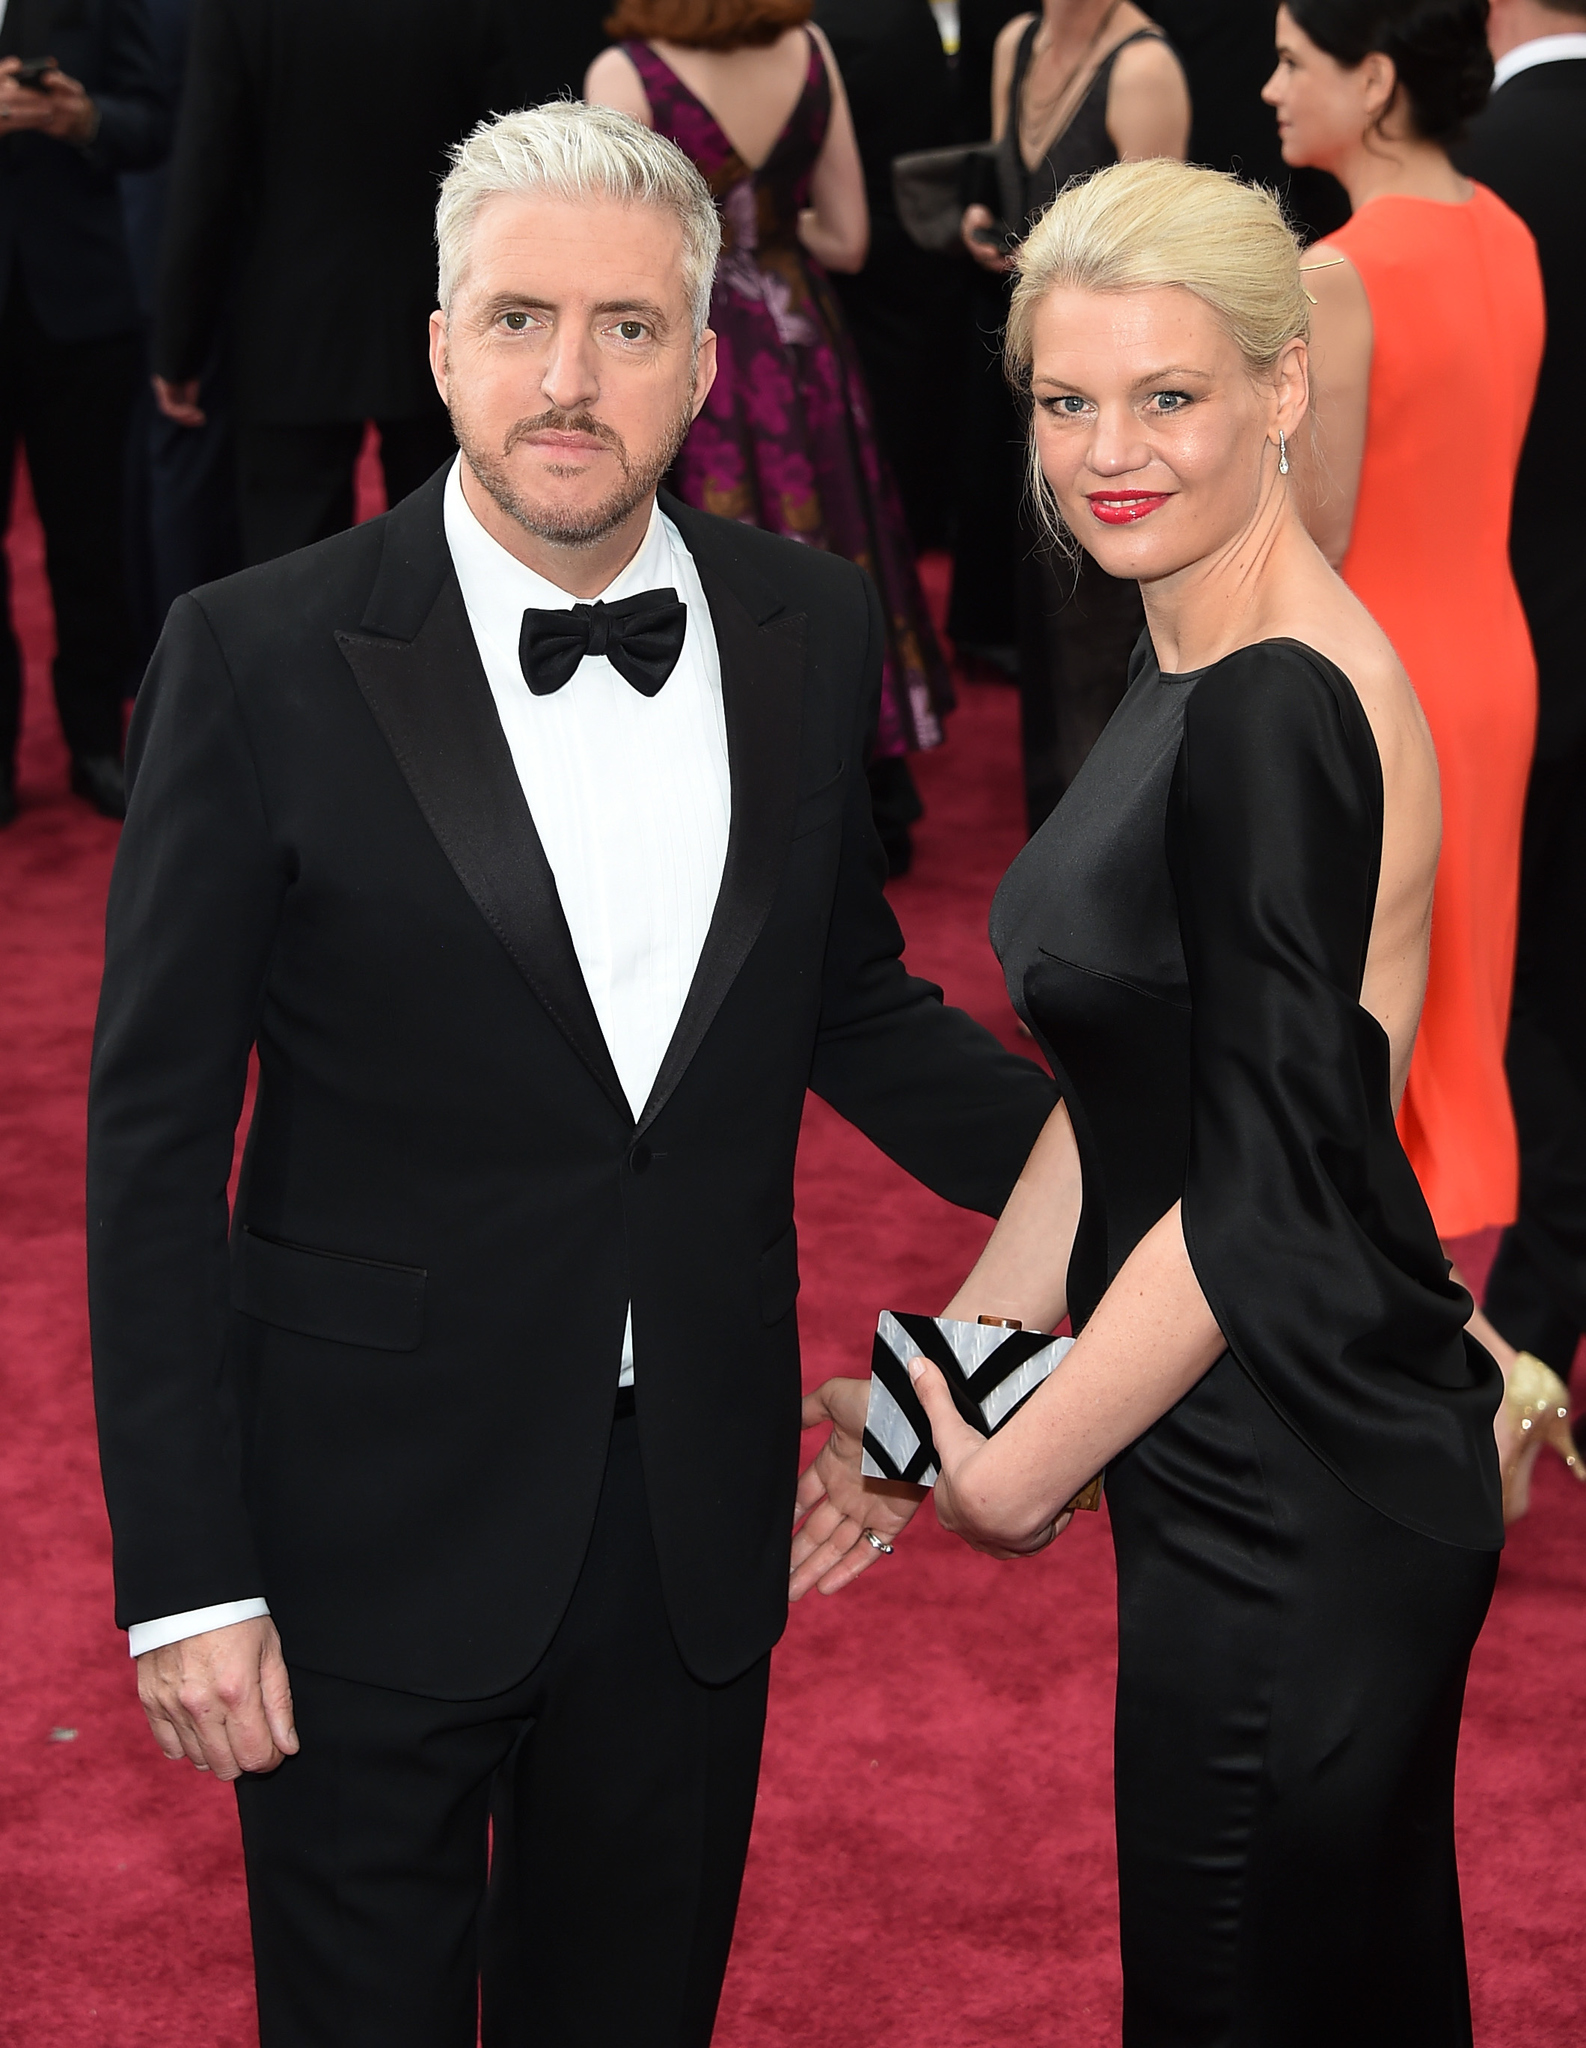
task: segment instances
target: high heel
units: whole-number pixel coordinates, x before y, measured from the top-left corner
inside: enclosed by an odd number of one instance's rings
[[[1569,1426],[1569,1394],[1564,1382],[1542,1361],[1529,1352],[1519,1352],[1506,1380],[1504,1398],[1516,1445],[1502,1463],[1503,1517],[1506,1525],[1520,1519],[1528,1510],[1530,1482],[1536,1458],[1544,1443],[1555,1449],[1578,1480],[1586,1484],[1586,1470]]]

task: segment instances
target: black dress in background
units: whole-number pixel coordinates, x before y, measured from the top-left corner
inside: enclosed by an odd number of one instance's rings
[[[987,662],[1011,679],[1015,673],[1019,496],[1022,489],[1023,427],[1002,369],[1002,337],[1008,310],[1010,280],[989,274],[965,255],[960,263],[967,303],[957,371],[958,427],[954,456],[953,574],[947,629],[960,655]],[[955,65],[959,140],[985,144],[992,128],[991,91],[996,39],[1009,20],[1025,10],[1020,0],[960,0],[960,46]],[[990,193],[973,193],[994,208],[998,202]]]
[[[1007,873],[993,908],[992,933],[1013,999],[1050,1058],[1081,1149],[1085,1199],[1067,1282],[1074,1328],[1082,1328],[1134,1245],[1178,1201],[1194,1271],[1229,1347],[1201,1380],[1107,1469],[1107,1493],[1120,1577],[1116,1787],[1127,2048],[1468,2048],[1471,2036],[1453,1835],[1454,1763],[1467,1662],[1491,1594],[1502,1530],[1493,1423],[1498,1369],[1464,1331],[1469,1299],[1450,1282],[1429,1213],[1394,1130],[1386,1034],[1358,1003],[1380,863],[1383,794],[1373,734],[1347,677],[1306,646],[1279,639],[1242,650],[1201,672],[1164,676],[1143,638],[1124,701],[1056,811]]]
[[[946,146],[955,138],[953,79],[928,0],[817,0],[813,17],[831,43],[850,103],[864,171],[870,218],[870,249],[862,271],[832,278],[865,372],[876,432],[891,466],[916,550],[945,545],[949,530],[951,469],[946,459],[958,413],[955,369],[967,307],[966,263],[920,249],[907,234],[897,213],[891,163],[899,155]]]
[[[1075,775],[1125,691],[1130,651],[1144,623],[1136,581],[1110,577],[1084,552],[1075,560],[1053,546],[1041,532],[1022,475],[1016,501],[1020,508],[1017,604],[1019,689],[1027,823],[1032,832],[1040,826]],[[1021,39],[1011,80],[1010,101],[997,161],[1002,217],[1027,232],[1070,180],[1119,161],[1106,125],[1107,98],[1117,54],[1155,32],[1144,29],[1125,39],[1103,60],[1071,119],[1033,170],[1024,165],[1019,146],[1019,106],[1041,17],[1037,13]]]

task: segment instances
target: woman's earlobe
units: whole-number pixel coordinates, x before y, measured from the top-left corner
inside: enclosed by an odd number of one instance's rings
[[[1373,52],[1364,60],[1369,72],[1367,84],[1367,107],[1370,129],[1378,128],[1392,110],[1397,96],[1397,74],[1392,59],[1379,52]]]

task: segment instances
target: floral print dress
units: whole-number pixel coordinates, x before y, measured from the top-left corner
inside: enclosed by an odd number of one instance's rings
[[[874,755],[887,756],[940,744],[942,715],[953,703],[947,666],[925,606],[897,493],[874,434],[868,394],[829,279],[796,237],[799,211],[808,205],[812,173],[829,125],[833,97],[823,56],[812,37],[805,87],[766,161],[752,170],[736,152],[713,116],[647,42],[623,43],[648,95],[654,127],[688,154],[706,179],[723,216],[724,244],[712,295],[710,323],[718,338],[718,378],[674,468],[672,486],[687,503],[845,556],[871,573],[880,591],[889,630]]]

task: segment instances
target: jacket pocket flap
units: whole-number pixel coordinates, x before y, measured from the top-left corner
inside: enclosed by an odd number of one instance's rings
[[[422,1334],[426,1271],[325,1252],[262,1237],[244,1226],[235,1245],[231,1265],[231,1304],[237,1311],[275,1327],[316,1338],[378,1350],[406,1352],[416,1349]]]
[[[790,1224],[787,1229],[761,1256],[759,1262],[759,1292],[762,1321],[767,1325],[777,1322],[792,1311],[800,1285],[797,1258],[796,1226]]]

